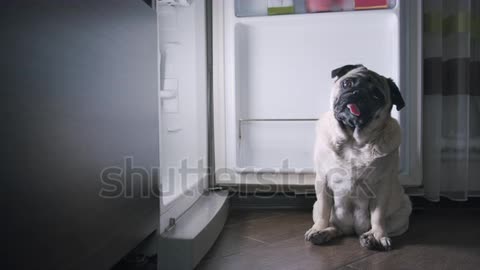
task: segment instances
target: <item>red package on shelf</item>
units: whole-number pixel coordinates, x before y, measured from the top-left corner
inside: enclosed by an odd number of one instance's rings
[[[388,8],[388,0],[355,0],[355,9],[373,9],[384,8]]]
[[[333,7],[336,1],[334,0],[305,0],[305,2],[306,8],[308,12],[313,12],[330,11]]]

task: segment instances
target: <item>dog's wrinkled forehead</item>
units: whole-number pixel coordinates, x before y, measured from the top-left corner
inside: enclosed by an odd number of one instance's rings
[[[343,70],[338,73],[334,76],[332,75],[336,80],[337,84],[343,80],[348,79],[355,79],[355,83],[359,86],[367,88],[376,88],[381,90],[386,93],[383,94],[388,94],[386,90],[388,90],[388,85],[385,77],[382,76],[375,72],[368,69],[362,65],[350,65],[348,71]]]
[[[337,80],[349,73],[354,72],[358,72],[367,70],[367,68],[362,65],[358,64],[359,65],[346,65],[339,68],[333,70],[331,76]]]
[[[332,71],[332,76],[335,80],[334,86],[333,93],[332,92],[334,98],[340,94],[342,86],[342,82],[348,80],[353,83],[355,88],[366,89],[376,89],[382,92],[383,95],[387,98],[389,97],[388,84],[386,78],[380,75],[375,72],[368,69],[362,65],[348,65],[343,67],[336,70]]]

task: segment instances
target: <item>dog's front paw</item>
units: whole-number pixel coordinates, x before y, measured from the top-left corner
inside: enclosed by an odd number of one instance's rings
[[[334,233],[331,228],[321,229],[319,229],[314,226],[305,233],[305,240],[309,241],[314,244],[317,245],[325,244],[334,238]]]
[[[360,236],[360,244],[364,247],[371,250],[386,251],[390,251],[392,247],[391,240],[389,237],[384,236],[376,238],[374,233],[370,231],[365,233]]]

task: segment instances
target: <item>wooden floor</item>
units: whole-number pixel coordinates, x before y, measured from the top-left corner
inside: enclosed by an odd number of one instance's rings
[[[283,270],[296,269],[302,270],[315,269],[345,269],[349,270],[358,269],[480,269],[480,210],[470,209],[430,209],[428,210],[417,210],[413,212],[409,231],[403,236],[393,239],[393,250],[389,252],[377,252],[364,249],[360,245],[357,237],[349,237],[337,240],[327,245],[321,246],[315,246],[304,240],[304,233],[312,224],[310,212],[305,210],[232,210],[226,226],[213,248],[196,269],[218,270],[234,270],[279,269]]]

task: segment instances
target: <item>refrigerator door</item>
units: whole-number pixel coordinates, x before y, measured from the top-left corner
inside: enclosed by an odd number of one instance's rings
[[[209,249],[222,229],[228,213],[227,194],[223,192],[208,192],[208,142],[207,62],[207,21],[205,0],[157,0],[159,59],[159,88],[158,95],[159,101],[160,181],[161,185],[160,202],[160,231],[158,260],[161,269],[193,269]]]
[[[157,229],[159,212],[157,178],[149,173],[158,167],[157,78],[157,61],[156,16],[154,11],[141,1],[95,0],[70,1],[60,0],[39,1],[35,0],[0,1],[0,31],[2,35],[0,58],[1,95],[0,102],[2,125],[1,129],[2,169],[2,226],[4,230],[2,242],[8,251],[2,259],[2,269],[80,269],[99,270],[110,269],[126,254]]]

